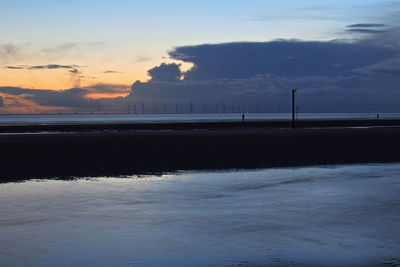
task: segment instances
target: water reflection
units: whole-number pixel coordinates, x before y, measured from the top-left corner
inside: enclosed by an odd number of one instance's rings
[[[0,184],[0,266],[7,266],[131,266],[203,266],[207,265],[222,266],[226,265],[255,266],[259,265],[304,266],[309,264],[330,265],[382,263],[386,260],[400,256],[399,228],[400,214],[399,210],[400,164],[335,166],[223,172],[189,172],[152,176],[136,176],[121,178],[96,178],[73,180],[45,180]]]

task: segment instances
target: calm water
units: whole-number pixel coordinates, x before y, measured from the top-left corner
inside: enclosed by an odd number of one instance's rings
[[[27,124],[49,124],[70,123],[74,124],[78,123],[132,123],[136,122],[140,123],[163,122],[187,122],[210,121],[241,121],[241,114],[79,114],[69,115],[65,114],[49,115],[39,114],[41,115],[0,115],[0,125]],[[299,113],[299,119],[306,119],[310,120],[317,119],[376,119],[376,113]],[[253,114],[246,114],[246,120],[256,121],[257,120],[287,120],[291,119],[291,114],[287,113],[255,113]],[[380,119],[400,119],[400,113],[380,113]]]
[[[400,164],[378,165],[325,166],[321,167],[291,168],[245,171],[207,172],[185,172],[178,175],[114,178],[83,179],[72,181],[30,181],[23,183],[0,184],[0,266],[313,266],[356,266],[370,264],[374,266],[394,266],[400,263]]]

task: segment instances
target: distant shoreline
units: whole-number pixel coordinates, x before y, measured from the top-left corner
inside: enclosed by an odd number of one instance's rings
[[[48,134],[0,135],[0,182],[21,181],[27,179],[112,176],[172,172],[183,170],[206,170],[245,169],[336,164],[371,163],[400,162],[400,132],[399,121],[368,121],[357,121],[350,124],[346,121],[324,121],[317,124],[313,121],[312,128],[306,128],[306,122],[299,122],[299,128],[294,130],[290,129],[288,123],[282,125],[256,122],[230,124],[177,124],[167,131],[158,124],[152,126],[160,128],[151,130],[139,129],[118,130],[103,127],[101,132],[66,134]],[[61,130],[72,129],[64,125]]]

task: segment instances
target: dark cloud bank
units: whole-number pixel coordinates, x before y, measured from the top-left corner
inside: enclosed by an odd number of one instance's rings
[[[398,103],[400,99],[400,49],[392,45],[388,30],[375,33],[357,41],[306,42],[300,41],[277,41],[261,43],[244,42],[240,43],[211,44],[179,47],[170,52],[171,58],[194,64],[194,68],[185,73],[179,73],[179,64],[163,64],[149,71],[152,79],[145,83],[137,82],[132,85],[131,101],[159,104],[165,103],[170,104],[195,102],[200,110],[205,104],[224,105],[247,106],[247,110],[254,111],[257,105],[263,105],[263,111],[290,111],[290,88],[295,87],[299,88],[298,94],[300,110],[306,112],[320,111],[333,112],[391,112],[400,111]],[[359,28],[384,27],[378,24],[355,25],[351,27]],[[185,80],[179,80],[182,75]]]
[[[27,89],[15,87],[0,87],[0,93],[6,94],[11,98],[14,96],[21,96],[28,100],[33,101],[39,105],[46,106],[57,106],[77,108],[82,107],[87,107],[95,104],[90,100],[83,97],[88,94],[88,90],[81,88],[74,88],[66,90],[61,91],[51,90],[47,90]]]
[[[12,104],[9,104],[10,107],[19,107],[25,105],[25,103],[20,101],[20,97],[39,106],[48,107],[55,107],[54,111],[58,111],[57,107],[62,107],[66,108],[71,112],[98,112],[99,106],[101,107],[101,111],[105,111],[116,112],[121,111],[121,106],[123,101],[119,98],[111,101],[107,99],[93,99],[86,97],[91,94],[109,94],[125,92],[127,91],[128,87],[123,85],[101,84],[97,84],[89,87],[79,88],[73,88],[66,90],[47,90],[29,89],[14,87],[0,87],[0,94],[3,94],[7,98],[11,99]],[[4,97],[0,97],[0,107],[5,107],[4,102]],[[108,105],[108,111],[103,109]]]
[[[169,111],[174,113],[176,104],[183,106],[187,109],[189,103],[193,103],[196,112],[203,111],[206,103],[210,112],[215,111],[216,105],[230,107],[246,106],[247,111],[255,111],[257,105],[263,105],[263,111],[270,112],[290,110],[290,92],[292,87],[297,87],[300,111],[307,112],[319,111],[324,112],[400,112],[400,40],[399,28],[381,24],[365,23],[349,25],[345,31],[356,31],[365,36],[357,40],[348,40],[324,42],[309,42],[293,40],[281,40],[269,42],[248,42],[198,45],[177,47],[169,53],[170,58],[194,64],[194,68],[184,73],[180,69],[180,64],[162,64],[149,70],[150,81],[146,82],[137,81],[132,86],[132,91],[129,96],[115,99],[90,100],[83,97],[88,90],[114,92],[119,91],[118,86],[99,86],[91,88],[77,88],[60,92],[36,91],[18,88],[0,88],[0,93],[6,91],[10,94],[30,94],[32,99],[42,105],[86,107],[100,104],[110,111],[126,111],[127,105],[146,104],[146,112],[163,110],[161,105],[167,105]]]

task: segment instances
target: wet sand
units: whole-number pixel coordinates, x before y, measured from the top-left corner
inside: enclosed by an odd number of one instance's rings
[[[80,133],[5,135],[0,135],[0,155],[1,181],[5,182],[39,178],[61,178],[95,176],[109,176],[172,172],[180,170],[203,170],[244,169],[331,164],[400,162],[400,127],[394,127],[398,122],[387,123],[387,127],[363,128],[357,126],[368,126],[367,121],[360,121],[352,124],[356,128],[333,128],[325,126],[344,126],[337,122],[326,122],[322,125],[313,123],[316,128],[300,128],[293,130],[287,127],[262,127],[258,125],[244,127],[237,124],[233,126],[222,123],[207,124],[207,127],[194,127],[187,124],[180,124],[175,127],[164,127],[164,130],[126,129],[104,129],[100,132]]]
[[[132,176],[127,179],[113,178],[82,179],[71,181],[29,181],[25,183],[14,183],[0,184],[0,265],[4,267],[25,266],[118,266],[165,267],[188,266],[193,267],[216,266],[274,266],[278,267],[341,266],[398,266],[400,262],[400,214],[399,210],[400,202],[400,164],[367,164],[355,165],[212,172],[183,172],[178,175],[136,177]]]

